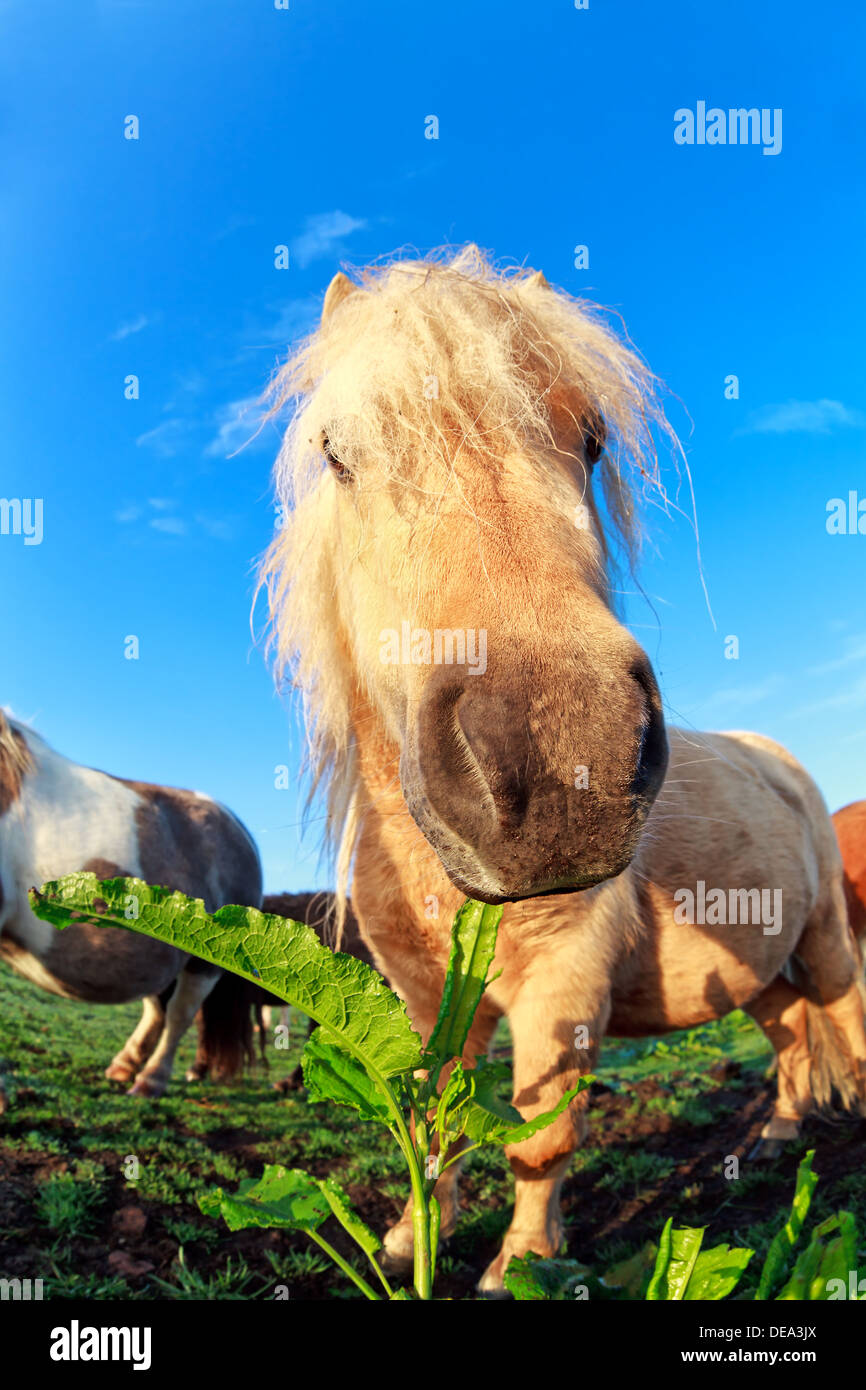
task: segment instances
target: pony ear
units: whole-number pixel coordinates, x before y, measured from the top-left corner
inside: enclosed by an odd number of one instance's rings
[[[357,289],[356,285],[341,271],[334,276],[327,289],[324,300],[321,319],[323,323],[328,319],[341,302]]]
[[[550,289],[549,283],[541,270],[539,270],[533,272],[524,283],[526,287],[544,289]]]

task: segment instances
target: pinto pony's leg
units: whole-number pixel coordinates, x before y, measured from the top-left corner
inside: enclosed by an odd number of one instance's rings
[[[273,1021],[274,1015],[274,1006],[266,1004],[262,1006],[261,1012],[262,1020],[261,1026],[265,1033],[270,1033],[275,1026]],[[291,1008],[287,1005],[279,1006],[279,1025],[288,1028],[290,1023]]]
[[[527,1120],[554,1108],[566,1091],[576,1085],[581,1075],[593,1069],[610,1010],[609,999],[603,1005],[576,1007],[573,986],[559,993],[552,990],[549,976],[537,993],[525,985],[509,1009],[509,1020],[514,1042],[514,1105]],[[515,1205],[511,1223],[499,1253],[479,1280],[478,1291],[495,1295],[503,1293],[505,1273],[511,1258],[533,1252],[545,1257],[556,1256],[564,1240],[559,1195],[574,1152],[585,1135],[585,1094],[574,1100],[557,1120],[531,1137],[506,1149],[515,1179]],[[587,1031],[576,1034],[578,1025]]]
[[[132,1080],[150,1056],[157,1044],[164,1027],[165,1012],[159,995],[147,995],[142,1002],[142,1016],[134,1031],[106,1069],[104,1075],[108,1079],[126,1082]]]
[[[166,1009],[164,1026],[156,1048],[144,1067],[138,1074],[128,1094],[155,1097],[163,1094],[169,1081],[178,1045],[204,1000],[216,984],[221,972],[216,968],[202,969],[202,962],[196,961],[197,970],[186,967],[182,970]]]
[[[809,1042],[806,998],[781,974],[744,1008],[761,1028],[773,1046],[778,1060],[777,1097],[772,1116],[763,1129],[761,1139],[765,1142],[760,1154],[767,1158],[775,1156],[778,1145],[797,1137],[802,1119],[812,1108],[814,1104],[810,1080],[812,1064]]]
[[[207,1077],[209,1070],[209,1059],[205,1039],[205,1024],[201,1008],[195,1015],[197,1034],[197,1042],[196,1053],[193,1063],[187,1070],[185,1077],[186,1082],[204,1081]]]

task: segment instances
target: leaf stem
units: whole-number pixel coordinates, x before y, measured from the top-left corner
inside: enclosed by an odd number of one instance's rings
[[[369,1300],[381,1301],[380,1297],[370,1285],[348,1263],[325,1238],[320,1235],[314,1228],[302,1225],[301,1229],[323,1249],[338,1266],[356,1285]]]

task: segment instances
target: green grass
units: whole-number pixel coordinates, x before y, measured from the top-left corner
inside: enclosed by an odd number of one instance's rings
[[[5,1230],[1,1274],[44,1278],[46,1297],[108,1299],[273,1299],[276,1286],[287,1286],[291,1298],[353,1298],[356,1293],[301,1234],[251,1231],[233,1235],[198,1211],[195,1195],[217,1184],[231,1188],[272,1161],[336,1175],[370,1224],[380,1231],[401,1212],[408,1194],[402,1161],[390,1139],[340,1106],[308,1105],[304,1093],[279,1094],[271,1085],[294,1069],[304,1037],[296,1028],[290,1050],[269,1049],[270,1067],[227,1087],[182,1081],[195,1049],[194,1032],[187,1035],[178,1054],[174,1083],[161,1101],[140,1101],[103,1077],[104,1068],[138,1021],[139,1006],[99,1008],[51,997],[0,966],[0,1055],[14,1076],[13,1103],[0,1121],[0,1158],[11,1171],[0,1189],[0,1226]],[[792,1176],[804,1145],[794,1145],[772,1170],[743,1165],[741,1178],[726,1182],[720,1171],[743,1109],[760,1086],[771,1054],[763,1037],[743,1013],[720,1022],[660,1039],[606,1040],[596,1072],[601,1087],[591,1095],[589,1137],[576,1156],[564,1192],[569,1253],[600,1271],[634,1256],[672,1215],[679,1224],[708,1225],[708,1244],[726,1239],[764,1249],[790,1199]],[[462,1182],[462,1223],[440,1255],[441,1296],[468,1298],[510,1220],[513,1191],[509,1166],[501,1151],[489,1148],[471,1156]],[[815,1219],[844,1205],[854,1211],[866,1232],[866,1198],[853,1145],[846,1168],[845,1127],[825,1127],[829,1157],[836,1157],[836,1178],[818,1184]],[[143,1237],[119,1239],[113,1222],[123,1207],[138,1207],[147,1219]],[[108,1263],[120,1251],[153,1267],[136,1275]],[[506,1056],[511,1042],[503,1023],[495,1047]],[[821,1133],[815,1169],[822,1174]]]
[[[76,1177],[73,1173],[66,1172],[49,1177],[37,1193],[35,1205],[35,1216],[40,1223],[57,1236],[77,1236],[89,1232],[96,1223],[96,1213],[102,1199],[98,1184],[92,1179]]]

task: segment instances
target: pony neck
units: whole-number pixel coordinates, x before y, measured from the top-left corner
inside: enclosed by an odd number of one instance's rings
[[[357,804],[359,825],[351,900],[361,920],[387,917],[393,927],[422,927],[425,936],[443,938],[447,948],[453,917],[463,898],[448,878],[437,855],[415,823],[404,800],[399,779],[400,750],[395,741],[389,738],[380,718],[365,699],[359,696],[355,703],[352,718],[358,762]]]

